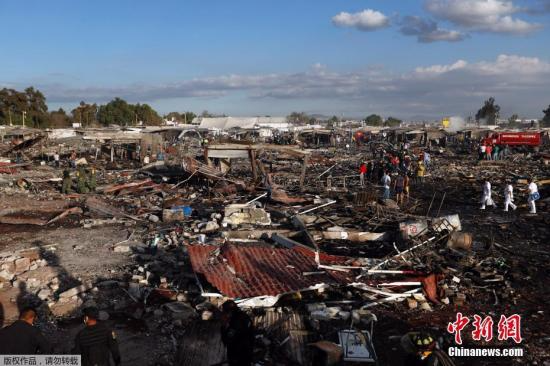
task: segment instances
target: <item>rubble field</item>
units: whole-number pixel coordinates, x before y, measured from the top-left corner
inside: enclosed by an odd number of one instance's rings
[[[220,304],[232,298],[252,317],[257,332],[254,359],[261,365],[315,365],[319,353],[347,357],[348,364],[403,365],[400,338],[409,331],[425,330],[436,336],[443,350],[454,345],[454,335],[447,330],[459,312],[466,316],[491,316],[495,323],[493,340],[473,340],[471,323],[462,331],[463,347],[523,348],[524,357],[478,358],[452,358],[457,365],[546,365],[550,363],[549,277],[550,265],[550,157],[544,148],[535,153],[512,153],[503,160],[479,160],[475,148],[449,143],[445,146],[413,144],[406,150],[388,140],[355,145],[350,148],[319,143],[289,145],[210,138],[208,146],[186,139],[160,144],[163,156],[144,165],[136,146],[157,139],[121,136],[118,132],[92,131],[87,138],[54,139],[33,137],[18,149],[5,140],[0,149],[4,162],[0,164],[0,327],[13,323],[22,306],[35,305],[40,311],[39,327],[53,343],[55,352],[70,353],[75,334],[82,328],[81,309],[91,305],[99,307],[101,320],[109,322],[117,333],[124,365],[222,365],[226,352],[220,338]],[[398,205],[392,186],[391,199],[382,199],[381,166],[373,165],[361,187],[358,166],[365,161],[378,162],[391,152],[408,157],[413,168],[421,153],[430,152],[431,160],[422,182],[416,179],[415,170],[411,168],[410,194]],[[521,315],[521,343],[497,338],[497,324],[502,316]],[[528,213],[527,187],[530,177],[538,184],[537,214]],[[479,210],[484,181],[491,181],[496,207]],[[503,212],[504,184],[513,184],[517,210]],[[79,193],[77,171],[97,177],[89,193]],[[71,178],[71,192],[61,193],[65,170]],[[77,151],[76,167],[71,167],[70,151]],[[60,150],[61,161],[58,167],[51,156]],[[354,344],[349,337],[363,340]]]

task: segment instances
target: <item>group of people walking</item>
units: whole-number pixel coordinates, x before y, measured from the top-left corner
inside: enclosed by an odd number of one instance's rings
[[[359,169],[360,187],[364,187],[366,181],[373,182],[380,182],[383,188],[382,194],[382,198],[389,199],[391,196],[392,188],[398,204],[403,204],[404,200],[409,197],[411,182],[422,185],[427,168],[431,162],[430,154],[426,151],[421,153],[415,162],[413,156],[406,151],[402,151],[395,153],[380,151],[380,155],[379,159],[375,159],[361,163]]]
[[[535,203],[540,197],[537,184],[531,178],[527,187],[528,194],[527,201],[529,209],[531,214],[536,214],[536,205]],[[487,179],[483,184],[482,190],[481,205],[481,210],[485,210],[487,206],[491,206],[496,208],[497,206],[492,197],[492,185]],[[507,181],[504,187],[504,211],[508,212],[510,207],[514,210],[518,209],[514,202],[514,190],[512,185],[510,181]]]
[[[96,171],[94,167],[87,169],[81,165],[76,172],[76,193],[83,194],[96,191],[97,185]],[[68,194],[72,193],[73,189],[73,179],[69,170],[65,169],[63,172],[63,177],[61,193]]]
[[[364,162],[360,164],[359,171],[360,183],[361,187],[365,186],[366,181],[375,182],[380,182],[382,189],[382,198],[387,199],[391,198],[392,188],[395,195],[396,201],[399,205],[403,204],[404,200],[409,198],[411,182],[414,178],[415,183],[421,185],[427,170],[431,163],[431,159],[430,154],[426,151],[419,155],[417,161],[412,161],[411,156],[402,152],[396,154],[383,152],[380,159],[376,159]],[[536,202],[540,197],[537,184],[531,178],[527,187],[528,194],[527,201],[530,214],[536,214]],[[489,145],[481,145],[480,158],[485,159],[497,160],[503,157],[505,149],[497,145],[493,147]],[[515,211],[518,207],[514,202],[514,188],[511,181],[507,181],[503,189],[504,199],[504,211],[508,212],[510,208]],[[492,189],[491,184],[488,180],[484,182],[482,189],[481,209],[485,210],[487,206],[497,207],[492,197]]]

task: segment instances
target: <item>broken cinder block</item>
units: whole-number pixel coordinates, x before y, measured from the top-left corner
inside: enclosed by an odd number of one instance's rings
[[[20,274],[25,272],[29,270],[31,262],[29,258],[27,258],[23,257],[25,258],[20,258],[16,260],[15,261],[15,274]]]
[[[263,209],[252,206],[245,204],[232,204],[225,207],[225,216],[223,220],[224,227],[226,225],[252,224],[259,225],[271,225],[271,221],[270,214]]]
[[[66,298],[64,299],[70,298],[79,294],[85,292],[89,290],[93,287],[91,284],[83,284],[78,286],[77,286],[70,289],[66,291],[61,293],[59,296],[61,298]]]

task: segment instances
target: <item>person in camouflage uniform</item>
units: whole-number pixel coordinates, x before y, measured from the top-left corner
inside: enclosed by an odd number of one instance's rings
[[[89,189],[87,185],[87,175],[85,171],[84,167],[80,166],[78,170],[77,175],[78,176],[77,183],[77,192],[80,194],[84,194],[89,192]]]
[[[91,192],[95,192],[97,185],[96,176],[96,172],[94,167],[92,167],[89,174],[88,179],[87,185],[89,189]]]
[[[72,191],[72,179],[68,170],[64,170],[63,172],[62,191],[63,194],[70,194]]]

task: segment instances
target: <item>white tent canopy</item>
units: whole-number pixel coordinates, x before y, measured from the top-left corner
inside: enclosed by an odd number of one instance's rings
[[[212,118],[200,117],[200,123],[199,128],[213,130],[228,130],[234,128],[250,129],[259,128],[265,128],[288,129],[289,125],[285,117],[214,117]]]

